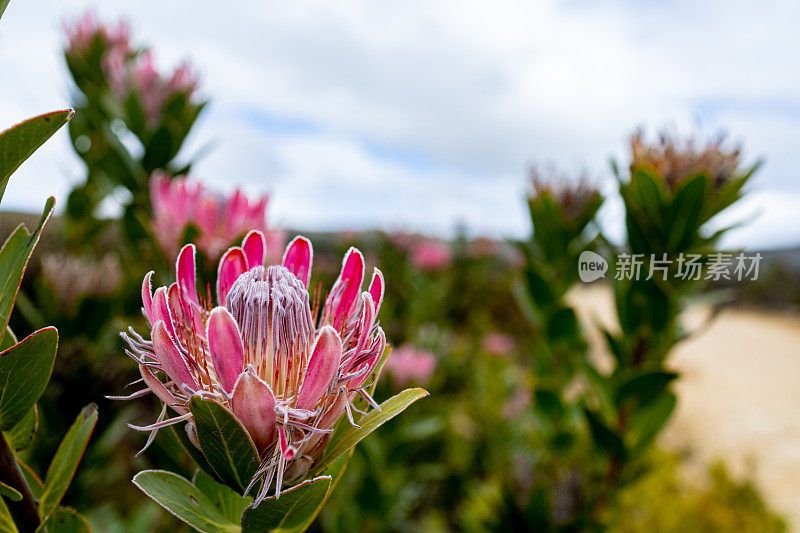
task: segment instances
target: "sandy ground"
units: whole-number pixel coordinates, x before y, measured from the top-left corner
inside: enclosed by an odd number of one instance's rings
[[[800,532],[800,317],[745,310],[725,310],[707,324],[707,311],[700,306],[687,312],[686,323],[697,334],[678,346],[671,357],[670,366],[682,373],[676,387],[679,399],[676,413],[663,435],[662,444],[669,448],[691,451],[693,457],[705,463],[722,460],[734,474],[752,478],[769,504],[789,521],[791,531]],[[573,296],[583,320],[613,327],[614,322],[610,292],[600,285],[578,290]],[[592,345],[599,346],[601,341],[595,336]]]

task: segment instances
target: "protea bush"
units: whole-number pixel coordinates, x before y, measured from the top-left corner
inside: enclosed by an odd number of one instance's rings
[[[261,231],[250,231],[240,245],[227,250],[219,263],[214,296],[209,288],[198,291],[193,243],[182,247],[176,262],[176,282],[152,291],[152,272],[147,274],[142,285],[143,312],[150,326],[149,339],[131,329],[123,335],[129,346],[128,354],[136,360],[145,387],[125,398],[132,398],[153,392],[164,404],[160,415],[154,424],[133,428],[150,432],[149,446],[159,429],[186,421],[184,430],[175,431],[208,476],[244,495],[229,494],[242,516],[224,517],[233,525],[241,524],[245,530],[261,530],[280,514],[278,523],[309,523],[321,506],[331,485],[332,473],[303,482],[310,474],[320,474],[375,428],[427,393],[420,389],[408,389],[379,406],[370,396],[387,356],[386,337],[376,318],[384,295],[384,278],[376,267],[366,291],[362,291],[365,269],[363,255],[352,247],[344,257],[341,273],[324,299],[320,287],[309,294],[313,255],[311,241],[298,235],[287,247],[280,264],[266,264],[267,239]],[[196,528],[205,530],[196,515],[219,513],[214,506],[187,515],[163,491],[177,483],[186,488],[187,500],[204,484],[215,482],[207,479],[195,485],[164,472],[150,471],[138,474],[135,483],[160,504]],[[286,498],[301,498],[304,503],[300,510],[275,503]],[[337,463],[338,474],[345,464]]]

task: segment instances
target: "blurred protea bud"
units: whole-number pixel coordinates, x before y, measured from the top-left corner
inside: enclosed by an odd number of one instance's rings
[[[127,352],[137,361],[146,388],[128,397],[154,392],[164,403],[164,411],[155,424],[134,428],[151,432],[150,444],[158,428],[188,420],[188,436],[201,451],[189,402],[195,396],[215,400],[234,415],[249,434],[262,462],[247,491],[263,479],[255,505],[265,498],[271,486],[279,496],[283,484],[301,479],[320,457],[338,420],[345,415],[354,426],[353,402],[359,395],[374,407],[378,407],[364,386],[384,353],[387,340],[376,319],[385,292],[382,273],[375,269],[367,291],[361,291],[365,272],[363,255],[352,247],[344,257],[341,273],[322,304],[319,290],[312,299],[308,292],[313,253],[310,241],[298,235],[287,247],[280,265],[265,263],[267,241],[262,231],[249,231],[241,246],[228,249],[219,263],[215,306],[205,291],[197,292],[195,268],[195,245],[184,245],[176,261],[176,283],[151,291],[151,271],[144,279],[142,287],[143,311],[151,328],[149,339],[131,330],[122,334],[131,349]],[[167,405],[178,414],[173,418],[164,420]]]
[[[584,172],[576,178],[559,172],[553,167],[548,167],[545,171],[533,166],[530,171],[530,177],[531,189],[529,193],[529,202],[545,197],[551,198],[565,215],[568,221],[587,220],[587,214],[591,213],[592,217],[602,202],[602,198],[598,189]]]
[[[42,259],[42,267],[43,277],[52,288],[60,304],[67,310],[73,310],[80,300],[89,296],[102,297],[108,296],[118,288],[122,279],[122,274],[118,259],[114,255],[108,254],[97,260],[85,257],[78,257],[61,253],[50,253]]]
[[[124,101],[132,94],[136,96],[141,104],[147,121],[150,126],[158,124],[161,118],[164,107],[169,101],[178,95],[182,95],[190,102],[198,85],[198,77],[188,62],[182,62],[170,75],[165,75],[157,70],[152,53],[147,49],[134,58],[126,59],[117,53],[111,52],[107,55],[104,65],[109,84],[117,98]]]
[[[447,243],[426,238],[422,238],[411,244],[410,251],[412,264],[417,268],[424,271],[439,271],[448,267],[452,261],[452,251]]]
[[[711,179],[714,190],[721,188],[737,174],[741,161],[741,147],[726,147],[726,135],[721,134],[705,143],[698,144],[692,137],[682,140],[665,132],[661,133],[655,142],[646,142],[644,134],[640,129],[630,139],[631,159],[631,171],[638,167],[654,167],[672,191],[688,177],[699,172],[707,173]]]
[[[153,217],[152,228],[158,242],[165,254],[172,256],[176,255],[186,233],[187,227],[191,226],[198,232],[195,239],[198,247],[209,260],[216,261],[230,244],[251,229],[255,229],[267,235],[266,255],[269,261],[278,261],[285,242],[285,232],[268,228],[267,213],[268,195],[263,195],[254,200],[249,199],[239,188],[227,196],[207,189],[201,182],[182,177],[174,178],[160,172],[150,178],[150,188]]]
[[[130,55],[130,38],[129,27],[126,21],[120,21],[114,26],[106,25],[99,22],[95,14],[91,12],[87,12],[81,17],[70,23],[65,24],[65,30],[67,37],[67,44],[65,52],[70,55],[78,55],[87,53],[95,43],[99,43],[107,51],[113,50]]]
[[[429,350],[418,349],[411,345],[406,344],[396,349],[387,363],[386,370],[390,374],[392,381],[396,387],[401,387],[411,383],[422,385],[427,383],[435,370],[437,363],[435,355]]]
[[[498,332],[491,332],[484,335],[481,341],[482,349],[491,355],[504,356],[510,353],[514,349],[515,345],[514,338],[507,334]]]

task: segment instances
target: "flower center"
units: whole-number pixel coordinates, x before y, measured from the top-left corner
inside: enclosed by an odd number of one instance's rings
[[[226,298],[225,305],[237,322],[242,333],[245,349],[246,364],[254,364],[262,378],[272,385],[275,394],[288,395],[295,392],[294,382],[300,378],[300,373],[307,363],[309,341],[313,338],[314,326],[309,303],[309,295],[302,282],[284,266],[275,265],[267,267],[258,266],[240,275],[231,288]]]

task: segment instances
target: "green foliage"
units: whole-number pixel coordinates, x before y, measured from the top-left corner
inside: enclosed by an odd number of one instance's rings
[[[214,533],[237,532],[241,530],[238,521],[229,508],[217,505],[214,498],[186,479],[171,472],[152,470],[139,472],[134,478],[133,483],[165,509],[178,518],[200,531],[207,533]],[[242,509],[232,509],[240,515],[247,503],[244,498],[234,493],[245,505],[237,504]],[[218,499],[220,494],[216,491]]]
[[[47,472],[44,482],[44,489],[39,499],[39,512],[43,519],[48,517],[56,508],[60,502],[76,470],[97,421],[97,406],[92,404],[83,409],[62,441]]]
[[[662,453],[651,455],[652,470],[635,482],[621,490],[616,504],[609,509],[605,519],[610,533],[624,533],[652,532],[660,533],[690,531],[707,532],[729,531],[778,533],[786,530],[786,524],[766,507],[751,483],[734,481],[722,465],[716,464],[709,469],[703,479],[693,479],[680,469],[680,456]]]
[[[56,354],[58,339],[57,331],[53,328],[45,328],[34,333],[19,343],[0,354],[0,418],[0,430],[9,431],[22,420],[32,409],[44,390],[49,380]]]

